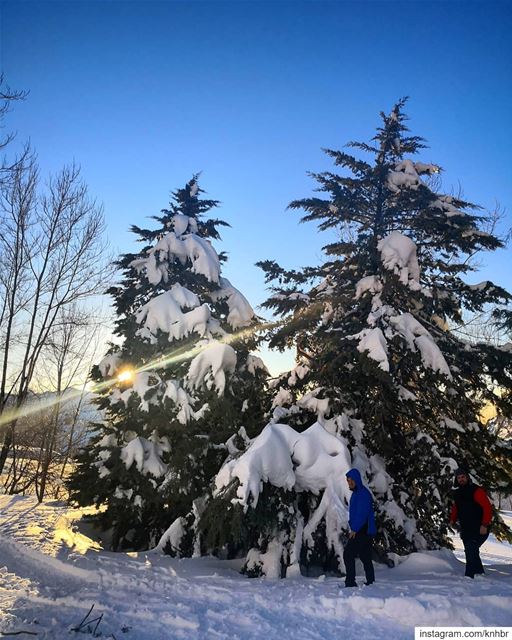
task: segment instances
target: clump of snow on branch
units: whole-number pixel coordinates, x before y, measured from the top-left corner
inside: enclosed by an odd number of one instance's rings
[[[140,408],[144,411],[149,411],[149,406],[151,399],[146,399],[146,394],[150,391],[156,389],[161,383],[161,379],[154,373],[142,372],[138,372],[134,374],[131,386],[123,391],[119,388],[114,388],[110,397],[110,402],[114,404],[121,401],[127,404],[132,394],[136,394],[141,398]]]
[[[167,470],[167,466],[161,461],[162,445],[158,442],[153,442],[142,437],[136,437],[121,449],[121,458],[127,469],[130,469],[134,463],[139,472],[145,475],[150,474],[156,478],[164,476]]]
[[[322,392],[322,387],[318,387],[310,391],[305,394],[297,401],[297,405],[302,409],[306,409],[315,413],[321,418],[329,411],[329,402],[328,398],[317,398],[318,394]]]
[[[383,288],[383,284],[381,280],[378,276],[374,275],[370,275],[363,278],[358,281],[356,285],[356,290],[355,299],[359,299],[368,291],[373,294],[376,294],[381,292]]]
[[[166,552],[171,551],[171,555],[181,556],[181,546],[185,537],[190,530],[190,526],[187,522],[187,518],[183,517],[178,517],[168,528],[162,535],[157,545],[152,552]],[[192,509],[192,513],[195,524],[191,526],[197,534],[197,523],[200,517],[202,509],[202,499],[193,500]],[[202,556],[199,538],[194,541],[192,557],[197,558]]]
[[[187,375],[187,384],[189,388],[196,389],[204,385],[209,389],[215,388],[219,396],[223,395],[226,382],[226,375],[234,372],[236,366],[237,358],[236,352],[230,345],[215,341],[206,344],[204,349],[192,360]]]
[[[157,545],[154,549],[155,552],[164,552],[169,547],[175,554],[179,553],[181,543],[186,533],[187,526],[186,519],[182,517],[178,517],[168,528],[161,537]]]
[[[444,212],[447,218],[459,216],[466,216],[465,212],[462,211],[456,208],[453,204],[454,199],[453,196],[448,195],[440,196],[429,206],[439,209]]]
[[[411,239],[396,231],[394,231],[380,240],[378,244],[378,249],[381,254],[381,259],[384,267],[398,275],[401,283],[408,285],[412,290],[420,290],[420,270],[416,253],[416,245]]]
[[[259,436],[253,440],[247,451],[238,458],[227,462],[216,477],[217,491],[229,484],[236,477],[240,483],[237,494],[237,501],[247,509],[249,505],[256,507],[263,482],[268,482],[274,486],[297,491],[310,491],[317,495],[328,486],[333,477],[337,478],[336,491],[340,501],[350,498],[350,492],[343,477],[350,468],[350,455],[346,446],[339,438],[325,430],[318,421],[301,434],[286,424],[268,424]]]
[[[167,380],[165,391],[161,400],[168,398],[175,403],[179,410],[176,417],[181,424],[186,424],[192,419],[199,419],[203,414],[205,410],[204,405],[198,412],[193,409],[194,400],[180,384],[178,380]]]
[[[353,337],[360,339],[356,349],[361,353],[365,353],[368,357],[377,362],[379,367],[384,371],[389,372],[388,352],[386,340],[381,329],[377,327],[370,329],[365,329]]]
[[[267,551],[263,553],[255,548],[250,549],[247,555],[246,564],[247,569],[253,571],[257,569],[268,579],[277,579],[281,577],[281,563],[284,547],[283,541],[278,538],[274,538],[267,544]],[[287,575],[289,575],[290,567],[288,567]]]
[[[200,306],[200,301],[198,296],[194,293],[185,287],[178,283],[176,283],[168,290],[172,295],[174,299],[179,305],[181,309],[187,308],[189,309],[193,309]]]
[[[289,386],[295,386],[299,380],[305,379],[304,378],[310,370],[308,366],[304,364],[299,364],[291,371],[287,381]]]
[[[394,170],[390,171],[387,178],[387,188],[395,194],[399,194],[402,189],[410,189],[417,190],[422,183],[420,176],[425,174],[430,175],[439,172],[439,167],[435,165],[416,162],[406,159],[396,165]]]
[[[240,291],[233,286],[227,278],[220,278],[220,289],[210,294],[212,301],[222,300],[226,300],[229,310],[227,321],[234,330],[244,327],[249,326],[255,318],[254,312],[250,304]]]
[[[179,234],[191,226],[191,219],[186,216],[181,215],[173,217],[174,230],[162,236],[155,246],[148,250],[148,257],[135,259],[129,264],[139,273],[144,272],[150,284],[157,285],[162,281],[167,283],[168,275],[168,265],[176,260],[184,265],[190,262],[192,273],[203,275],[211,282],[218,283],[220,275],[220,264],[219,257],[209,240],[201,237],[194,233],[190,233],[183,235]],[[197,230],[197,226],[193,227]]]
[[[290,390],[281,386],[273,398],[272,407],[280,407],[289,404],[293,403],[293,396]]]
[[[345,441],[325,429],[320,422],[316,422],[301,434],[287,424],[271,423],[266,426],[260,435],[252,441],[245,453],[225,464],[216,477],[216,493],[236,479],[239,483],[236,497],[231,501],[242,505],[244,511],[257,506],[264,482],[289,491],[313,493],[322,497],[306,523],[300,516],[291,551],[287,575],[298,574],[302,544],[311,549],[315,546],[314,533],[321,522],[325,523],[326,540],[338,559],[340,569],[343,569],[341,533],[348,528],[348,512],[347,505],[351,495],[344,476],[351,466],[351,458]],[[268,544],[264,554],[258,549],[251,549],[247,555],[246,566],[248,570],[258,570],[267,577],[280,577],[283,553],[288,544],[284,532],[279,532]]]
[[[276,293],[271,296],[270,300],[281,300],[279,301],[286,300],[293,301],[300,300],[304,302],[310,302],[310,296],[301,292],[294,292],[296,291],[288,293]]]
[[[250,353],[247,357],[246,363],[247,371],[251,374],[255,376],[258,370],[262,371],[265,375],[270,375],[268,370],[264,362],[259,356],[255,356]]]
[[[372,311],[368,317],[368,323],[372,328],[363,330],[351,338],[360,339],[357,348],[359,352],[366,353],[369,358],[375,360],[383,371],[390,372],[387,341],[398,334],[404,339],[409,349],[413,352],[419,351],[424,366],[452,378],[449,367],[443,355],[429,331],[410,313],[395,314],[389,306],[381,304],[380,295],[383,285],[381,280],[374,274],[363,278],[357,282],[355,296],[357,300],[368,291],[373,294]],[[393,231],[378,242],[378,248],[384,268],[398,275],[400,282],[414,291],[421,291],[420,272],[415,244],[411,239],[397,231]],[[383,329],[374,325],[379,321],[383,323]],[[428,295],[428,291],[423,289],[424,294]],[[407,393],[401,397],[407,397]]]
[[[114,376],[121,362],[120,354],[116,352],[117,353],[108,354],[99,362],[98,367],[100,371],[103,378],[110,377]]]
[[[194,332],[203,337],[209,333],[209,322],[211,315],[210,309],[206,303],[191,309],[190,311],[183,312],[181,307],[186,306],[183,302],[198,303],[197,299],[192,300],[193,293],[189,291],[188,301],[183,291],[187,291],[183,286],[175,292],[172,289],[152,298],[149,302],[142,306],[136,315],[136,321],[143,326],[137,333],[142,337],[147,337],[154,340],[158,331],[169,334],[169,341],[182,339]]]
[[[177,236],[181,236],[188,231],[191,233],[197,233],[198,229],[196,219],[190,217],[183,214],[176,214],[171,217],[170,226],[176,235]],[[192,196],[192,190],[191,193]]]
[[[414,352],[419,349],[424,366],[445,375],[451,380],[452,375],[445,359],[434,339],[425,327],[409,313],[402,313],[401,315],[391,317],[389,320],[397,329],[399,333],[405,340],[410,350]]]
[[[441,351],[429,331],[410,313],[403,313],[399,315],[392,315],[388,317],[389,327],[395,330],[391,332],[385,331],[388,338],[399,335],[404,339],[409,350],[414,353],[419,351],[424,366],[441,373],[452,379],[451,371]],[[388,349],[386,338],[381,328],[376,327],[369,329],[365,329],[351,337],[359,340],[357,350],[361,353],[366,353],[367,357],[377,362],[380,369],[389,373]],[[413,395],[407,393],[405,389],[402,398],[413,399]]]
[[[441,425],[447,427],[445,428],[451,429],[457,431],[461,433],[465,433],[465,430],[462,425],[454,420],[451,419],[446,416],[445,415],[441,421]]]

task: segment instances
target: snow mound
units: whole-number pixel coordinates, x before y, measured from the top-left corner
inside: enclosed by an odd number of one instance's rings
[[[82,535],[83,550],[76,552],[77,528],[82,512],[56,502],[38,504],[34,497],[0,495],[0,630],[9,633],[28,630],[45,640],[70,638],[77,635],[69,629],[80,623],[94,602],[93,616],[104,615],[98,630],[98,636],[147,640],[231,638],[281,640],[288,632],[301,639],[339,638],[357,640],[366,637],[387,640],[407,640],[414,637],[414,626],[511,626],[510,604],[512,593],[512,546],[489,539],[481,549],[487,575],[481,580],[464,579],[464,567],[450,551],[438,551],[409,555],[394,569],[376,565],[376,584],[358,589],[340,589],[341,579],[323,576],[316,580],[298,575],[286,581],[250,580],[237,573],[242,561],[224,561],[211,557],[181,560],[154,553],[113,553],[100,550],[92,540]],[[273,562],[277,577],[277,542],[269,546],[264,558],[269,570]],[[173,530],[169,540],[179,540],[179,530]],[[361,568],[358,562],[358,582],[362,582]]]
[[[460,564],[451,551],[445,549],[437,551],[426,551],[414,553],[402,558],[400,563],[396,568],[396,572],[403,576],[412,576],[430,573],[450,575],[458,574],[460,571]]]

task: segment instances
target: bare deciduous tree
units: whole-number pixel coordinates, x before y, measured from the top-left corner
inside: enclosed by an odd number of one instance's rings
[[[4,79],[4,75],[0,72],[0,126],[1,126],[13,102],[23,100],[27,97],[27,92],[14,90],[7,86]],[[9,162],[5,156],[0,160],[0,185],[4,184],[10,180],[13,172],[17,165],[24,162],[26,157],[30,155],[30,150],[29,145],[25,145],[20,154],[14,158],[13,162]],[[6,133],[0,140],[0,152],[3,152],[6,147],[15,139],[15,133]]]
[[[73,164],[64,168],[42,185],[35,154],[26,146],[20,155],[10,164],[5,159],[0,165],[0,443],[0,474],[3,470],[10,451],[15,458],[16,427],[30,392],[37,365],[68,309],[104,291],[112,273],[104,239],[104,219],[102,209],[89,195],[87,187],[81,179],[79,167]],[[23,94],[3,91],[0,77],[0,121],[7,111],[10,101],[22,98]],[[8,134],[0,143],[0,150],[13,139]]]
[[[0,214],[2,252],[5,269],[0,305],[4,313],[1,347],[0,411],[18,411],[26,401],[37,363],[62,312],[71,305],[102,292],[105,281],[105,245],[103,241],[104,224],[102,210],[88,195],[87,188],[81,180],[79,169],[75,166],[64,168],[59,175],[50,179],[43,195],[37,195],[38,171],[32,160],[30,167],[18,168],[14,181],[1,193]],[[4,441],[0,456],[0,473],[14,440],[17,419],[15,414],[4,426]]]
[[[39,380],[44,382],[54,397],[54,402],[49,416],[47,428],[41,440],[39,455],[38,473],[34,477],[36,494],[40,502],[44,498],[50,474],[53,474],[54,494],[58,493],[54,485],[65,476],[67,464],[77,444],[84,434],[79,429],[79,419],[86,395],[86,382],[98,348],[103,318],[75,304],[60,313],[59,321],[52,329],[44,349],[45,356],[41,362]]]

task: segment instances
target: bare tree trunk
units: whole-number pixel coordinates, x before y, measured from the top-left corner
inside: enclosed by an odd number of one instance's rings
[[[65,359],[61,357],[57,374],[57,398],[52,412],[52,416],[48,431],[45,435],[41,449],[42,455],[42,461],[41,470],[36,479],[36,494],[39,502],[43,501],[46,489],[48,474],[53,455],[60,418],[62,397],[62,383],[63,369],[65,365]]]
[[[85,390],[85,384],[75,411],[73,415],[73,419],[70,426],[70,430],[69,435],[60,473],[60,480],[64,479],[65,475],[66,468],[68,464],[73,448],[75,432],[83,401],[84,394]]]
[[[60,416],[61,402],[61,392],[58,390],[58,400],[56,405],[55,405],[49,431],[44,439],[42,449],[42,461],[40,473],[37,475],[35,484],[36,488],[36,493],[39,503],[43,501],[45,495],[50,465],[53,459],[53,455],[54,451]]]

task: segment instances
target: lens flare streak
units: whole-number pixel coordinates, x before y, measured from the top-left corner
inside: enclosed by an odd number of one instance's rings
[[[209,342],[184,350],[183,347],[173,350],[149,362],[138,368],[132,368],[124,367],[119,374],[110,379],[100,383],[96,383],[89,387],[90,392],[97,394],[121,383],[125,384],[133,380],[137,373],[157,370],[182,361],[190,360],[209,347]],[[82,389],[74,391],[66,392],[65,397],[58,397],[39,401],[13,409],[5,410],[0,416],[0,428],[15,422],[19,419],[45,411],[59,404],[64,406],[81,397],[83,393]],[[243,329],[235,333],[224,336],[217,341],[228,344],[249,337],[260,331],[271,329],[280,326],[283,321],[261,324],[254,327]]]

